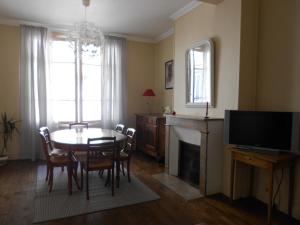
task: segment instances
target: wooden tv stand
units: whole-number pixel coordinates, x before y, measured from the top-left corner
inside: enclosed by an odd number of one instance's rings
[[[236,162],[241,162],[250,165],[252,168],[252,175],[254,166],[255,167],[263,169],[268,171],[269,177],[268,200],[268,206],[267,225],[271,224],[272,211],[273,201],[273,183],[274,171],[285,168],[289,168],[289,185],[288,214],[291,215],[291,209],[293,197],[294,179],[294,172],[295,162],[298,156],[291,154],[286,153],[276,154],[269,154],[247,151],[243,151],[233,147],[230,148],[231,154],[231,186],[230,197],[233,201],[233,194],[235,179],[239,178],[234,176],[235,172]],[[253,177],[251,174],[251,178]]]

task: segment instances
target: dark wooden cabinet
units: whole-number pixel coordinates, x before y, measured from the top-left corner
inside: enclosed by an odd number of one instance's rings
[[[165,151],[165,117],[161,114],[136,114],[136,139],[137,149],[142,151],[151,156],[155,157],[158,161],[162,161],[164,159]]]

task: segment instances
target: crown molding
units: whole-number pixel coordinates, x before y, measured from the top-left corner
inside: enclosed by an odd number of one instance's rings
[[[40,26],[47,27],[50,31],[61,32],[67,32],[71,25],[59,25],[40,23],[31,21],[19,20],[15,19],[1,18],[0,16],[0,24],[4,25],[13,26],[27,25],[34,26]],[[152,43],[156,43],[156,40],[154,39],[147,38],[131,35],[126,35],[114,33],[107,33],[105,34],[109,35],[126,38],[127,40],[139,42]]]
[[[34,26],[39,26],[46,27],[50,30],[52,31],[65,32],[72,26],[70,25],[63,25],[51,24],[41,23],[30,21],[14,19],[6,18],[1,18],[0,16],[0,24],[4,25],[15,26],[25,25]]]
[[[112,36],[125,38],[126,40],[138,42],[151,43],[156,43],[156,40],[150,38],[146,38],[138,36],[130,35],[123,34],[113,33],[107,33],[107,35],[111,35]]]
[[[4,25],[15,26],[19,26],[20,24],[20,20],[16,20],[4,18],[0,17],[0,24]]]
[[[170,36],[174,34],[174,29],[173,27],[171,28],[159,35],[155,38],[155,42],[157,43],[164,39],[165,39]]]
[[[174,21],[175,21],[182,16],[193,10],[195,8],[201,4],[202,4],[202,2],[195,0],[193,0],[193,1],[189,3],[180,9],[178,10],[174,13],[170,15],[170,18]]]
[[[207,3],[216,5],[219,4],[225,0],[197,0],[199,1],[206,2]]]

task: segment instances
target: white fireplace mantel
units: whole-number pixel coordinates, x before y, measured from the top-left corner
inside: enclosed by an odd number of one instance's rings
[[[223,158],[224,145],[223,142],[223,119],[217,118],[208,118],[183,115],[166,115],[166,136],[165,159],[167,170],[170,175],[178,176],[179,154],[179,141],[185,141],[185,142],[200,146],[200,185],[199,183],[200,192],[204,195],[209,195],[221,192],[222,180]]]

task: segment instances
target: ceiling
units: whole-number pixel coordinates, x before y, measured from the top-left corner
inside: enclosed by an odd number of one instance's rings
[[[187,5],[193,2],[192,0],[91,0],[91,4],[87,11],[87,20],[93,22],[100,26],[105,33],[113,33],[123,35],[133,36],[150,39],[154,39],[158,36],[172,27],[172,20],[170,16]],[[32,23],[38,23],[46,26],[58,28],[66,28],[76,22],[84,20],[84,9],[81,0],[0,0],[0,18],[18,21],[24,21]]]

